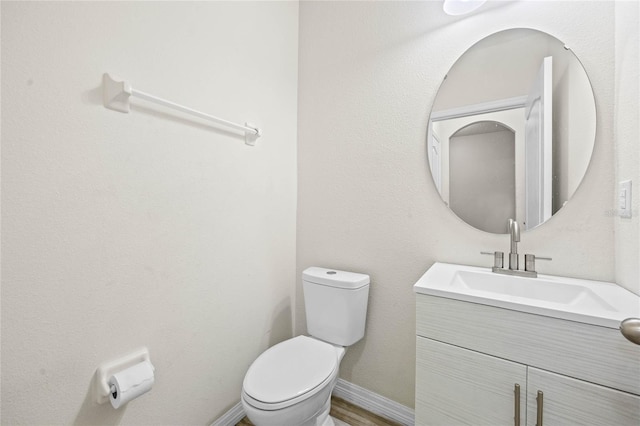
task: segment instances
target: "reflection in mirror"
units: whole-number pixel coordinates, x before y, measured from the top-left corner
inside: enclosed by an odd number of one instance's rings
[[[439,89],[430,118],[428,133],[429,161],[434,181],[443,199],[460,218],[476,228],[493,233],[507,233],[507,218],[516,219],[523,230],[531,229],[545,222],[569,200],[579,185],[589,164],[595,138],[595,101],[587,75],[576,56],[554,37],[536,30],[514,29],[493,34],[472,46],[453,66]]]
[[[451,179],[448,183],[449,197],[449,205],[461,218],[474,227],[495,233],[501,232],[509,218],[515,217],[515,131],[495,121],[483,121],[470,124],[453,133],[449,139],[449,175]],[[476,197],[475,194],[488,194],[484,197]]]

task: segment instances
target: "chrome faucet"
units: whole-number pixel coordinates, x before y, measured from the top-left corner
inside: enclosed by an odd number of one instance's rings
[[[514,219],[509,219],[508,226],[509,226],[510,240],[509,266],[509,270],[519,270],[519,257],[517,249],[517,243],[520,242],[520,231],[518,223]]]
[[[504,265],[504,253],[500,251],[496,251],[492,253],[488,252],[481,252],[481,254],[492,255],[494,256],[494,265],[492,268],[492,272],[500,274],[522,276],[535,278],[537,275],[535,268],[535,260],[552,260],[551,258],[545,257],[539,257],[532,254],[525,254],[525,261],[524,270],[519,270],[519,255],[517,249],[517,243],[520,242],[520,231],[519,224],[514,219],[509,219],[508,225],[510,237],[510,244],[509,263],[508,270]]]

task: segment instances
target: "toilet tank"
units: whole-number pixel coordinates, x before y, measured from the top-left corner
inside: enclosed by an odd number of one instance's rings
[[[349,346],[360,340],[364,336],[370,279],[368,275],[363,274],[317,267],[310,267],[303,271],[302,277],[308,333],[312,336],[327,342],[342,346]]]

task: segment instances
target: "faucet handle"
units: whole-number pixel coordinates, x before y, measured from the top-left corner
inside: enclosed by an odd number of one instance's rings
[[[536,256],[532,254],[525,254],[525,271],[528,271],[535,272],[535,260],[544,260],[549,261],[553,259],[550,257],[542,257]]]
[[[481,251],[480,254],[487,255],[493,255],[494,257],[494,267],[499,268],[503,268],[504,266],[504,253],[500,251],[490,252],[485,252]]]

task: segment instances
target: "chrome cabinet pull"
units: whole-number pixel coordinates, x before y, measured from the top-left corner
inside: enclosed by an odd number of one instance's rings
[[[536,426],[543,426],[543,392],[538,390],[536,399],[537,403],[537,409]]]
[[[516,383],[514,387],[514,425],[516,426],[520,426],[520,385]]]

